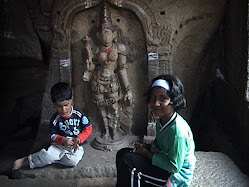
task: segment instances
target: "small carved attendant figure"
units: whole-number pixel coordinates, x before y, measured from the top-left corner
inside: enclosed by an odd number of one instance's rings
[[[101,114],[103,120],[104,126],[104,131],[102,135],[102,139],[107,139],[110,137],[110,133],[112,133],[112,139],[118,139],[119,137],[117,133],[118,119],[118,103],[122,97],[120,93],[123,91],[125,92],[123,99],[127,101],[131,106],[133,102],[131,89],[128,78],[127,74],[126,59],[126,48],[123,44],[119,44],[114,41],[117,36],[117,32],[115,30],[110,18],[110,12],[104,4],[103,10],[100,21],[99,32],[100,45],[97,48],[96,52],[93,54],[90,44],[90,38],[87,36],[82,39],[86,49],[87,55],[87,59],[85,63],[85,71],[83,77],[83,81],[90,81],[91,83],[92,94],[93,100],[96,104]]]

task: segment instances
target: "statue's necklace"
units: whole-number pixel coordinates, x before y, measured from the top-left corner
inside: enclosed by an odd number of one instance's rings
[[[106,47],[102,46],[101,49],[103,51],[108,54],[112,52],[113,44],[109,47],[110,46]]]

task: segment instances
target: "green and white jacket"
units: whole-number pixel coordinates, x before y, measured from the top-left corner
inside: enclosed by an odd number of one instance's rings
[[[161,168],[171,173],[172,173],[167,182],[167,186],[176,187],[185,187],[190,186],[191,180],[192,182],[195,166],[196,161],[195,152],[195,145],[192,132],[187,122],[176,112],[172,117],[167,123],[162,126],[159,119],[157,120],[156,127],[156,137],[155,141],[151,145],[151,150],[154,154],[152,160],[152,164]]]

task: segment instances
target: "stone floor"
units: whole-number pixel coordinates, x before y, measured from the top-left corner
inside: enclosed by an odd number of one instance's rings
[[[93,187],[110,187],[115,186],[116,181],[116,177],[115,159],[116,151],[112,151],[106,152],[97,150],[92,148],[89,140],[89,143],[84,145],[85,153],[81,162],[75,168],[66,168],[55,164],[41,168],[32,169],[24,168],[18,172],[19,179],[10,179],[11,175],[11,169],[13,161],[15,160],[17,155],[16,151],[21,147],[21,143],[15,145],[16,150],[11,147],[2,151],[1,155],[0,186],[6,187],[15,186],[21,187],[38,186],[75,186],[82,187],[80,186]],[[249,186],[249,177],[241,172],[239,168],[235,164],[227,155],[219,152],[210,152],[196,151],[197,161],[197,165],[192,186],[197,187],[228,187],[232,186],[247,187]]]

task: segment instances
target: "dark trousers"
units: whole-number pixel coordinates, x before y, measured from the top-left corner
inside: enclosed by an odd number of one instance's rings
[[[137,173],[140,172],[145,175],[160,179],[167,180],[170,175],[170,173],[156,166],[152,165],[151,161],[137,154],[130,152],[132,149],[128,148],[124,148],[120,150],[119,150],[116,156],[117,179],[117,182],[116,187],[127,187],[131,186],[131,171],[135,168],[136,168],[134,178],[134,187],[138,186],[137,185],[138,180]],[[153,183],[159,184],[163,186],[167,182],[162,182],[142,176],[140,182],[140,186],[142,187],[146,187],[153,186],[149,181]]]

